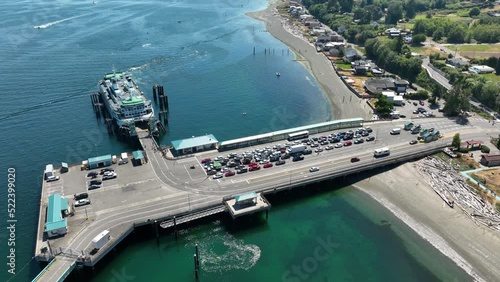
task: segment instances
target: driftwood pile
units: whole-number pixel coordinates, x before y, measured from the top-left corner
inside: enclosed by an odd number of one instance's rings
[[[475,190],[466,183],[464,177],[461,175],[448,164],[441,160],[429,157],[414,163],[414,167],[419,171],[427,173],[430,177],[430,184],[434,191],[451,207],[458,205],[466,214],[472,218],[475,223],[485,225],[497,231],[500,231],[500,214],[495,210],[495,206],[484,200],[477,194]]]

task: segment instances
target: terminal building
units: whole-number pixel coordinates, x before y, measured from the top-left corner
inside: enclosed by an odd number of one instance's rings
[[[315,134],[327,131],[337,130],[343,128],[362,127],[364,120],[361,118],[355,118],[351,119],[347,119],[331,121],[309,125],[288,129],[262,134],[241,138],[220,142],[217,150],[221,151],[230,150],[245,147],[266,143],[288,139],[292,136],[294,140],[303,139],[307,138],[309,134]],[[296,138],[296,133],[300,133],[300,137]]]
[[[49,238],[63,235],[67,233],[67,219],[63,217],[63,214],[66,214],[68,210],[68,200],[62,197],[61,194],[53,194],[48,198],[47,217],[45,228],[46,233]]]
[[[213,149],[215,149],[218,141],[212,134],[208,134],[208,135],[189,138],[185,139],[177,140],[171,142],[173,148],[178,155],[180,155],[197,152]]]

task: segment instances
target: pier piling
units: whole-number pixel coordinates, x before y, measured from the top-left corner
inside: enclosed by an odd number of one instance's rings
[[[195,275],[197,281],[199,277],[199,275],[198,259],[195,253],[194,256],[194,261]]]
[[[195,244],[195,254],[197,259],[196,260],[197,265],[198,269],[200,267],[199,262],[199,257],[200,259],[199,253],[198,246],[199,245]]]
[[[178,237],[177,227],[176,222],[176,218],[175,216],[173,217],[174,229],[175,239],[179,238]]]
[[[254,45],[253,50],[253,54],[255,57],[255,51],[256,49]]]

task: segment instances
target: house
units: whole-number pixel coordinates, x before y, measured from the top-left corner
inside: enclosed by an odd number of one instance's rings
[[[480,163],[485,166],[491,167],[492,166],[496,166],[500,165],[500,154],[493,155],[489,155],[481,155],[481,158]]]
[[[326,33],[326,30],[322,28],[318,28],[316,27],[311,29],[313,30],[309,33],[312,35],[322,35]]]
[[[353,69],[353,73],[356,75],[366,75],[368,71],[368,67],[364,66],[355,66]]]
[[[322,27],[321,23],[319,21],[315,20],[307,20],[309,21],[305,21],[304,24],[306,26],[310,28],[308,29],[320,28]]]
[[[308,14],[302,14],[304,15],[300,15],[299,18],[300,20],[304,22],[309,20],[313,20],[315,18],[312,15]]]
[[[384,31],[384,33],[388,36],[393,36],[391,35],[399,36],[401,34],[401,30],[396,28],[391,28]]]
[[[468,70],[470,71],[468,72],[479,74],[493,73],[496,70],[488,66],[482,65],[473,65],[475,66],[471,66]]]
[[[463,60],[460,58],[449,58],[445,60],[446,64],[447,64],[460,69],[464,67],[466,67],[470,64],[467,61]]]
[[[347,47],[344,51],[344,59],[349,61],[351,62],[361,58],[361,57],[355,49],[351,47]]]
[[[395,91],[397,93],[405,93],[409,84],[406,80],[395,80],[391,78],[374,78],[364,81],[365,85],[364,87],[369,94],[380,94],[384,91],[389,90]]]
[[[326,43],[331,42],[335,42],[344,43],[344,38],[336,33],[334,32],[332,33],[327,34],[319,36],[318,35],[316,42]]]
[[[330,56],[340,56],[340,50],[335,48],[330,48],[328,52]]]
[[[323,50],[327,51],[334,48],[340,50],[344,45],[344,43],[342,42],[329,42],[325,44],[324,43],[324,47]]]
[[[385,72],[385,70],[378,68],[380,67],[373,68],[373,66],[370,70],[370,72],[371,72],[373,76],[382,76]]]
[[[405,93],[409,85],[409,82],[405,80],[396,80],[394,83],[395,87],[395,91],[398,93]]]

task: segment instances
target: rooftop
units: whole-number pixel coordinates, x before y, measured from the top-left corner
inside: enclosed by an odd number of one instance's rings
[[[45,231],[49,231],[65,227],[67,226],[67,219],[62,217],[62,211],[67,210],[68,206],[68,202],[67,199],[62,198],[61,194],[54,194],[48,197],[48,204],[47,219],[45,227]]]
[[[236,204],[240,202],[245,201],[251,199],[253,199],[257,197],[257,193],[253,192],[250,192],[235,196]]]
[[[380,93],[385,90],[392,89],[394,89],[395,85],[394,80],[390,78],[382,78],[380,79],[367,79],[365,82],[365,86],[368,91],[372,93]]]
[[[483,158],[487,161],[500,161],[500,154],[495,154],[497,155],[482,155],[481,157]]]
[[[112,158],[112,156],[110,155],[102,155],[104,156],[93,157],[88,159],[88,162],[91,163],[96,163],[108,160],[111,160]]]
[[[214,144],[218,142],[218,140],[212,134],[208,134],[208,135],[189,138],[185,139],[177,140],[171,142],[175,150],[180,150],[190,148],[207,145]]]
[[[133,155],[134,159],[144,159],[144,157],[142,151],[138,150],[139,151],[133,151]]]

